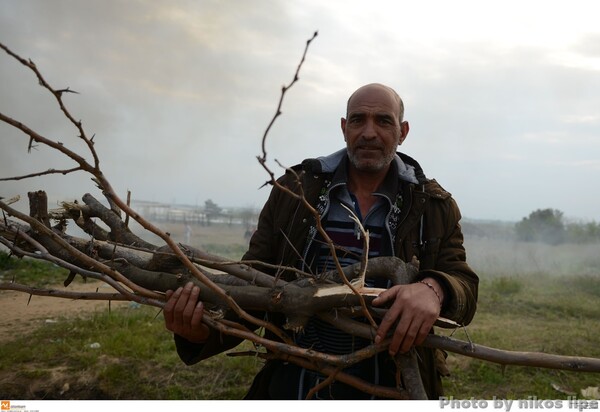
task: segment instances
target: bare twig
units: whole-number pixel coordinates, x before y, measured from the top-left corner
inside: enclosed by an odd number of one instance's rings
[[[78,132],[78,137],[84,141],[93,159],[91,163],[62,143],[51,140],[1,112],[0,120],[28,136],[28,149],[43,145],[59,152],[76,163],[75,167],[62,170],[54,169],[0,180],[20,180],[43,175],[68,174],[80,171],[90,174],[110,204],[107,209],[89,195],[84,196],[84,204],[64,204],[65,211],[49,215],[43,204],[36,209],[35,217],[18,212],[9,205],[14,201],[0,201],[3,218],[0,228],[0,242],[18,256],[53,262],[69,271],[68,282],[77,274],[99,280],[113,287],[114,293],[72,292],[21,285],[14,281],[0,283],[0,290],[16,290],[28,294],[72,299],[129,300],[157,307],[164,307],[164,291],[189,280],[202,285],[201,298],[218,308],[226,307],[251,327],[224,319],[209,309],[202,320],[213,329],[236,338],[249,340],[269,351],[253,355],[268,359],[281,359],[329,376],[323,383],[311,389],[309,396],[333,381],[340,381],[376,396],[398,399],[423,396],[415,356],[399,358],[404,380],[409,382],[408,388],[390,388],[374,385],[344,373],[345,368],[388,349],[391,337],[346,355],[332,355],[297,346],[284,330],[249,313],[253,310],[280,312],[287,316],[290,327],[301,327],[301,323],[294,323],[293,316],[317,316],[352,334],[372,341],[377,327],[375,319],[385,315],[385,309],[372,309],[368,304],[378,290],[367,294],[366,288],[355,287],[354,281],[379,273],[386,273],[397,285],[415,280],[408,264],[368,258],[369,236],[356,217],[364,239],[364,252],[359,264],[342,267],[337,257],[339,249],[324,230],[319,214],[305,196],[300,184],[302,176],[292,169],[286,169],[297,184],[288,187],[278,182],[267,165],[266,139],[273,124],[282,113],[282,106],[286,93],[298,80],[309,46],[316,36],[316,31],[307,43],[292,81],[282,88],[276,112],[266,129],[262,141],[262,154],[256,157],[270,177],[269,184],[298,201],[314,217],[317,231],[333,257],[336,270],[319,276],[320,285],[315,277],[293,268],[285,268],[260,262],[233,262],[175,242],[168,233],[161,230],[131,208],[129,191],[125,202],[116,194],[100,167],[100,161],[94,146],[94,136],[88,138],[81,122],[73,117],[63,101],[64,94],[77,93],[69,88],[55,89],[51,87],[33,62],[22,58],[0,43],[0,48],[34,72],[40,84],[55,97],[61,111]],[[595,372],[600,372],[600,359],[595,359],[497,350],[430,334],[422,346],[441,349],[499,363]],[[128,231],[130,217],[164,241],[165,246],[159,247],[143,241]],[[87,241],[70,237],[64,233],[65,221],[72,219],[92,237]],[[286,281],[269,276],[255,267],[273,270],[285,269],[297,275],[298,281]],[[278,339],[268,339],[255,332],[251,328],[263,328],[273,333]],[[370,319],[368,324],[352,320],[359,313]],[[111,229],[105,232],[93,221],[97,217]],[[61,221],[56,227],[50,227],[50,217],[56,217]],[[228,274],[210,274],[203,268],[211,268]],[[27,225],[14,223],[8,216],[16,218]]]
[[[46,170],[46,171],[28,174],[26,175],[9,177],[5,178],[0,178],[0,181],[17,181],[37,177],[49,175],[56,174],[66,175],[77,171],[82,170],[81,167],[77,167],[63,170],[51,169]]]
[[[313,35],[307,42],[301,59],[298,65],[292,81],[286,86],[282,86],[281,94],[275,115],[273,117],[265,130],[262,140],[262,157],[258,158],[260,163],[263,164],[267,161],[266,141],[268,133],[278,117],[282,114],[281,110],[286,92],[299,80],[299,73],[302,66],[305,60],[308,49],[312,41],[318,36],[318,32],[316,30]],[[272,173],[271,175],[272,179],[274,176]]]
[[[269,330],[281,339],[289,341],[285,333],[274,325],[254,317],[246,312],[217,285],[205,276],[189,259],[167,233],[162,231],[138,214],[117,196],[110,183],[104,175],[99,165],[99,160],[92,141],[87,138],[80,121],[74,119],[62,101],[62,93],[59,93],[48,84],[32,61],[22,58],[0,43],[0,47],[22,64],[34,72],[42,86],[54,95],[61,109],[70,122],[74,124],[79,131],[79,137],[85,141],[94,161],[94,166],[90,165],[83,157],[67,148],[64,144],[47,139],[20,122],[0,113],[0,120],[20,130],[31,138],[29,140],[49,146],[75,161],[79,164],[80,169],[92,175],[93,179],[102,191],[109,203],[117,207],[138,222],[142,227],[160,237],[190,272],[196,278],[216,294],[241,318],[258,326]],[[111,272],[111,276],[121,276],[118,272],[109,269],[103,265],[102,270]],[[51,233],[46,233],[60,243]],[[80,253],[69,248],[65,246],[75,254]],[[136,289],[136,285],[130,285],[131,288]],[[98,262],[90,264],[97,266]]]

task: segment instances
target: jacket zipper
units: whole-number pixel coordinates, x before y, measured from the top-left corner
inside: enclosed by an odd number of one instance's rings
[[[308,254],[314,240],[318,231],[315,223],[310,229],[308,241],[306,247],[304,248],[304,252],[302,258],[302,270],[305,271]],[[332,189],[345,183],[340,183],[329,187],[325,195],[326,199],[325,208],[319,218],[320,219],[327,214],[330,208],[331,201],[330,198],[330,193]]]

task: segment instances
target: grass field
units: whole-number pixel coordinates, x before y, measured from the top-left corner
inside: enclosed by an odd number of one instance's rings
[[[185,366],[177,357],[171,336],[164,328],[161,314],[154,308],[131,305],[118,309],[68,315],[0,343],[0,393],[6,399],[241,399],[261,363],[255,358],[218,356],[191,367]],[[600,258],[596,252],[598,245],[579,246],[569,245],[551,247],[528,244],[518,244],[481,238],[467,240],[470,262],[480,275],[481,282],[478,314],[467,330],[472,342],[502,349],[539,352],[600,358],[600,327]],[[450,353],[448,361],[453,376],[444,379],[447,397],[476,399],[511,398],[565,399],[569,396],[582,397],[580,389],[600,386],[600,374],[568,372],[538,368],[506,367]],[[35,262],[19,262],[0,254],[0,274],[6,281],[13,277],[20,281],[54,284],[63,282],[65,274],[51,265]],[[235,227],[212,227],[193,234],[193,242],[232,258],[238,257],[245,248],[243,229]],[[465,331],[458,330],[453,336],[466,341]]]
[[[598,323],[600,316],[600,278],[587,275],[557,278],[539,274],[524,277],[514,276],[484,280],[480,288],[480,300],[478,312],[473,322],[467,329],[470,337],[475,343],[507,350],[528,351],[600,358],[600,349],[597,344],[600,334]],[[570,372],[537,368],[510,366],[503,368],[498,365],[450,353],[449,359],[452,375],[446,382],[447,395],[458,398],[471,397],[488,399],[497,398],[526,399],[531,396],[547,399],[565,398],[569,396],[581,396],[581,389],[600,386],[600,374]],[[467,341],[465,334],[459,331],[454,336]],[[561,388],[564,392],[559,392],[556,388]]]

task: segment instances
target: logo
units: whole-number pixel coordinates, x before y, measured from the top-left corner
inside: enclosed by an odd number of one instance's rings
[[[8,411],[11,409],[10,406],[10,401],[8,400],[2,400],[0,403],[0,410],[4,411]]]

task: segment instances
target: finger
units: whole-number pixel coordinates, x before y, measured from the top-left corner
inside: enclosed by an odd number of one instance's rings
[[[204,308],[203,302],[198,302],[194,310],[193,315],[191,319],[191,324],[192,328],[197,328],[200,324],[201,326],[203,316]]]
[[[388,332],[395,322],[400,316],[402,311],[401,305],[397,304],[393,304],[387,311],[382,319],[377,332],[375,339],[375,343],[379,343],[386,337]]]
[[[163,315],[167,329],[172,331],[174,319],[174,310],[177,300],[181,293],[183,288],[179,287],[175,292],[171,291],[172,290],[167,291],[167,301],[163,309]]]
[[[435,322],[435,319],[437,319],[436,315],[431,321],[427,320],[423,322],[415,339],[414,345],[421,345],[429,334]]]
[[[399,351],[400,351],[405,339],[407,334],[410,329],[412,323],[412,319],[405,310],[402,314],[403,316],[399,318],[397,323],[393,331],[392,339],[388,348],[388,352],[393,356]]]
[[[177,301],[174,308],[174,312],[173,321],[174,327],[178,330],[182,330],[183,326],[183,314],[187,305],[191,291],[193,287],[193,283],[189,282],[184,287],[181,291],[179,296],[177,297]]]
[[[412,319],[405,324],[399,326],[396,331],[394,338],[399,337],[397,342],[398,346],[394,346],[394,350],[392,353],[392,345],[390,345],[390,353],[394,354],[398,352],[403,353],[407,353],[411,348],[414,344],[417,336],[419,334],[420,326],[419,322],[415,321],[415,319]]]
[[[200,290],[199,286],[193,286],[191,290],[185,307],[182,314],[182,325],[185,330],[192,330],[191,326],[192,318],[198,302],[198,298]]]
[[[405,353],[409,351],[411,347],[422,344],[429,333],[437,317],[433,312],[431,313],[418,314],[411,317],[410,324],[405,324],[399,323],[399,324],[394,335],[402,336],[402,340],[398,349],[401,353]]]
[[[202,322],[203,317],[204,305],[202,302],[198,302],[195,308],[193,317],[191,321],[191,328],[190,339],[197,343],[205,343],[209,337],[210,333],[210,328]]]
[[[387,302],[395,297],[399,286],[395,286],[382,292],[374,299],[373,298],[372,304],[376,306],[380,306],[385,304]]]

